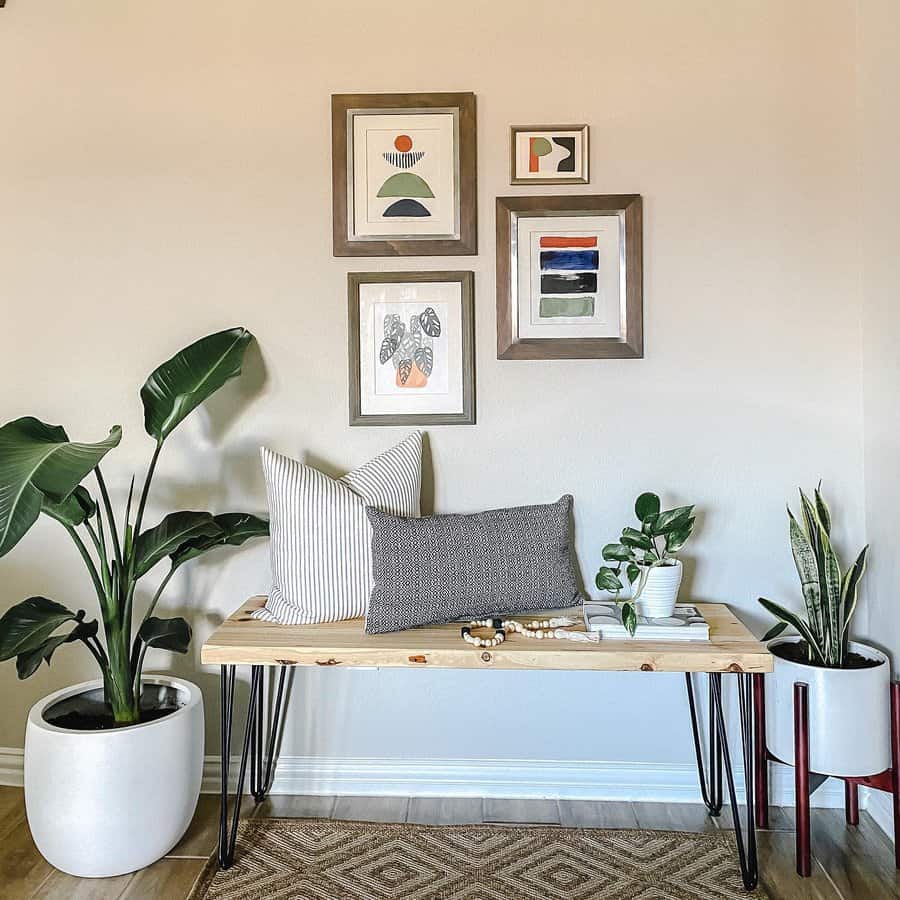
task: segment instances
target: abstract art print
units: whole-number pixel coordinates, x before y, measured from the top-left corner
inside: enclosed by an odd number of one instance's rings
[[[473,94],[337,95],[332,97],[334,252],[336,256],[373,255],[436,255],[473,253],[477,252],[475,215],[475,100]]]
[[[569,184],[589,182],[588,125],[565,125],[561,126],[512,126],[510,137],[511,171],[510,180],[512,184]]]
[[[474,424],[474,363],[473,272],[411,272],[407,273],[351,273],[348,277],[350,354],[350,425],[440,424]]]
[[[498,359],[622,358],[643,356],[642,317],[642,235],[641,198],[637,195],[606,196],[510,197],[497,199],[497,295]]]

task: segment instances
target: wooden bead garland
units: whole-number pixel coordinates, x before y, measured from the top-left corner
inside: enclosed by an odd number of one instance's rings
[[[503,620],[496,618],[473,620],[468,625],[461,628],[461,638],[479,648],[499,646],[505,639],[507,633],[519,633],[528,638],[539,639],[571,639],[576,636],[560,629],[576,624],[573,619],[566,617],[553,617],[545,620],[534,620],[526,624],[513,620]],[[491,637],[481,638],[471,633],[473,628],[490,628],[494,630]]]
[[[477,647],[495,647],[500,645],[505,639],[504,624],[500,619],[496,618],[494,619],[474,620],[469,623],[469,626],[463,626],[461,630],[461,635],[463,639]],[[471,628],[491,628],[493,632],[492,636],[488,638],[481,638],[471,633]]]

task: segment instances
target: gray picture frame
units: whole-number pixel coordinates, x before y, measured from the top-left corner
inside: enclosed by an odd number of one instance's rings
[[[354,426],[455,425],[476,425],[474,333],[474,271],[446,271],[404,272],[348,272],[348,345],[349,425]],[[459,413],[364,414],[361,410],[360,347],[360,287],[364,284],[421,284],[454,282],[460,284],[462,345],[461,352],[463,410]]]
[[[588,184],[590,180],[590,157],[589,126],[585,124],[572,124],[568,125],[551,125],[511,126],[509,138],[510,176],[510,185],[547,185]],[[516,136],[521,133],[538,133],[545,132],[549,134],[556,132],[579,132],[582,146],[582,174],[567,176],[548,176],[541,178],[527,178],[517,177],[516,156]]]

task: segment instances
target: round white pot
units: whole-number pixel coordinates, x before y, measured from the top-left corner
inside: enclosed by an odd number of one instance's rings
[[[643,588],[635,604],[638,614],[645,617],[658,618],[672,616],[676,604],[683,573],[681,560],[676,560],[674,565],[650,567],[642,567],[641,578],[645,579]]]
[[[153,675],[144,677],[142,705],[179,705],[178,710],[154,721],[111,730],[87,731],[60,728],[48,723],[43,716],[54,706],[53,713],[102,704],[102,681],[90,681],[60,690],[38,701],[29,712],[26,730],[24,768],[26,814],[35,844],[49,863],[66,873],[80,877],[107,877],[131,872],[149,865],[169,852],[184,834],[194,814],[200,790],[204,752],[204,722],[202,696],[195,684],[171,677]]]
[[[850,641],[850,649],[880,663],[876,666],[863,669],[835,669],[812,666],[785,660],[774,653],[774,672],[766,677],[766,724],[768,749],[782,762],[794,765],[794,725],[793,696],[794,684],[800,682],[808,684],[809,751],[811,771],[822,774],[846,776],[865,776],[882,772],[891,765],[890,730],[890,668],[885,654],[864,644]],[[800,637],[770,641],[769,648],[774,651],[779,645],[799,642]]]

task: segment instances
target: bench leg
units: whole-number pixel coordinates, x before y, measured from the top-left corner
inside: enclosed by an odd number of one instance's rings
[[[722,786],[722,758],[717,729],[713,715],[713,694],[712,679],[709,677],[709,706],[710,714],[708,743],[709,775],[708,779],[705,769],[691,673],[685,673],[686,685],[692,728],[692,732],[701,793],[703,801],[711,816],[719,816],[723,805]]]
[[[286,667],[281,666],[268,739],[268,754],[263,758],[263,721],[265,714],[263,666],[252,666],[251,681],[247,715],[233,807],[229,809],[229,774],[234,712],[235,666],[222,665],[220,681],[221,703],[221,785],[218,859],[220,868],[227,869],[233,864],[236,838],[248,766],[250,762],[250,789],[256,802],[261,802],[269,791],[274,773],[274,763],[284,715],[284,690]]]

